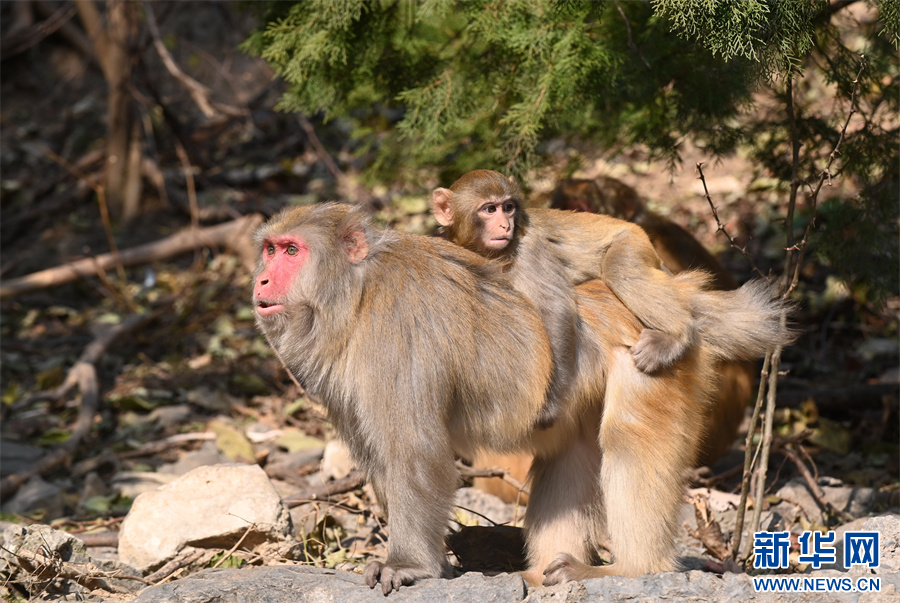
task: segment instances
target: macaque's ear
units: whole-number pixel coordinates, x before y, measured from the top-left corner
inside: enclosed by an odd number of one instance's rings
[[[447,227],[453,225],[453,220],[451,204],[453,193],[449,189],[443,188],[438,188],[433,191],[432,206],[434,215],[438,223],[443,226]]]
[[[350,262],[357,263],[363,260],[368,256],[369,250],[369,245],[366,236],[366,232],[362,223],[354,220],[346,224],[342,230],[340,240]]]

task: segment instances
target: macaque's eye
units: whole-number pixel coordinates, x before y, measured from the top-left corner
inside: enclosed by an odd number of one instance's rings
[[[269,245],[266,249],[267,254],[270,255],[270,256],[275,254],[275,248],[273,245]]]
[[[287,253],[292,256],[297,254],[298,253],[298,249],[297,247],[293,245],[289,245],[287,249]]]
[[[514,201],[508,201],[504,204],[503,209],[505,213],[511,215],[515,213],[517,205]]]
[[[487,204],[483,206],[482,205],[481,211],[485,213],[490,215],[495,213],[497,208],[496,205],[492,204]]]

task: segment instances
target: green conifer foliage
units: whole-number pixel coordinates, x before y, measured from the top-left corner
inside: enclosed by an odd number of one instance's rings
[[[244,47],[264,57],[290,86],[279,108],[350,119],[362,148],[377,150],[376,173],[402,177],[405,166],[442,165],[452,174],[488,164],[518,173],[533,162],[538,143],[554,135],[570,133],[605,144],[641,142],[661,153],[675,156],[680,138],[690,132],[726,149],[736,136],[728,120],[747,101],[754,75],[748,60],[720,61],[700,46],[683,41],[647,2],[553,2],[546,0],[472,0],[464,2],[399,0],[376,2],[366,0],[315,0],[295,3],[273,3],[264,14],[266,25],[249,39]]]

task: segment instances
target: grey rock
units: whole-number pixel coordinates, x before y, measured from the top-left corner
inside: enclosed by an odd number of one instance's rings
[[[205,570],[193,576],[170,583],[145,589],[132,603],[307,603],[347,603],[384,602],[386,599],[379,588],[371,589],[366,587],[360,574],[300,566],[272,566],[241,569],[223,569]],[[452,580],[432,579],[392,592],[387,599],[392,602],[497,602],[519,602],[525,597],[525,587],[520,575],[510,574],[488,577],[473,572]]]
[[[48,521],[63,516],[64,502],[62,488],[44,481],[40,476],[34,476],[25,483],[7,503],[2,506],[2,512],[9,513],[27,514],[37,510],[45,510],[44,519]]]
[[[833,486],[834,481],[826,477],[820,480],[825,500],[831,504],[837,509],[855,517],[863,515],[871,511],[876,500],[876,493],[872,488],[856,487]],[[810,491],[804,479],[800,478],[794,478],[777,491],[777,496],[801,508],[809,521],[814,524],[823,525],[826,518],[822,508]]]
[[[144,571],[156,569],[172,558],[186,546],[222,548],[227,549],[243,537],[243,545],[249,548],[268,542],[284,543],[289,547],[293,542],[290,515],[262,469],[255,465],[219,465],[198,468],[153,492],[146,492],[137,498],[122,524],[119,540],[120,560]]]
[[[818,603],[822,601],[872,603],[893,602],[897,601],[900,578],[898,574],[882,577],[881,591],[870,593],[800,593],[788,592],[776,593],[756,592],[750,576],[742,574],[726,574],[722,576],[694,571],[683,573],[665,573],[632,578],[609,577],[547,588],[532,589],[526,599],[527,603],[582,603],[600,601],[656,602],[661,601],[735,601],[754,603]],[[845,573],[831,572],[815,572],[812,577],[846,577]]]
[[[0,476],[4,477],[8,475],[16,474],[32,468],[37,461],[45,455],[45,450],[39,447],[3,438],[0,442],[0,458],[2,458],[2,463],[0,463]]]
[[[880,533],[879,539],[880,551],[880,566],[875,570],[875,574],[896,573],[900,572],[900,515],[891,513],[867,519],[862,528],[863,531],[876,531]]]

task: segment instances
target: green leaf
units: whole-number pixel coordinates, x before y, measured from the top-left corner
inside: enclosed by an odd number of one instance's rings
[[[255,455],[251,444],[247,438],[241,432],[220,420],[214,420],[209,425],[209,430],[216,434],[216,445],[219,451],[232,460],[251,463],[255,461]]]
[[[290,453],[305,450],[319,448],[324,448],[325,444],[322,440],[307,435],[298,429],[294,428],[287,428],[276,438],[275,443],[280,447],[285,449]]]

